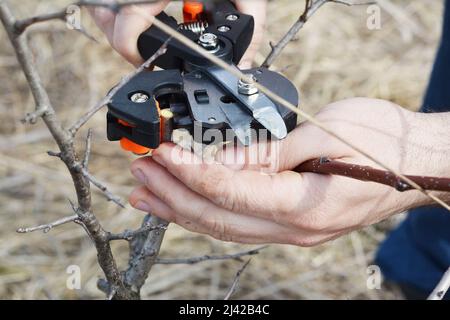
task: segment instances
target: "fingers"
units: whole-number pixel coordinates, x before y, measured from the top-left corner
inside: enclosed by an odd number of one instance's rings
[[[114,30],[114,36],[112,42],[112,46],[127,60],[136,66],[142,64],[143,60],[139,53],[137,45],[137,41],[140,34],[150,27],[154,16],[158,15],[166,6],[171,1],[165,0],[152,4],[137,6],[138,5],[127,6],[120,10],[115,19]]]
[[[103,7],[88,7],[88,11],[93,18],[96,24],[102,31],[106,36],[109,42],[112,43],[113,39],[115,19],[116,16],[115,13],[108,9]],[[112,0],[104,0],[104,2],[110,1]]]
[[[153,159],[168,170],[174,176],[189,188],[200,194],[218,206],[233,212],[252,215],[260,218],[272,220],[278,223],[287,224],[285,216],[294,212],[300,208],[300,199],[304,199],[305,189],[302,184],[302,176],[293,172],[287,172],[271,175],[262,174],[255,171],[234,171],[220,164],[202,163],[190,152],[169,144],[161,145],[152,155]]]
[[[246,52],[239,65],[241,69],[251,69],[253,61],[262,43],[264,32],[266,20],[267,2],[266,0],[236,0],[236,5],[239,11],[253,16],[255,20],[255,30],[253,38],[251,44]]]
[[[104,32],[113,48],[127,60],[136,66],[142,64],[143,60],[139,53],[137,46],[137,41],[140,34],[150,27],[153,17],[159,14],[166,7],[170,0],[163,0],[155,3],[143,5],[132,5],[123,7],[117,14],[106,8],[99,7],[95,8],[90,8],[89,11],[99,28]]]
[[[145,186],[139,186],[130,194],[129,201],[132,206],[138,210],[154,215],[166,221],[175,223],[190,231],[204,234],[208,233],[206,229],[197,224],[193,224],[188,220],[181,216],[177,215],[175,211],[162,201],[155,195]]]
[[[288,138],[280,141],[261,141],[246,147],[231,145],[226,145],[215,154],[215,160],[220,163],[233,170],[248,170],[259,171],[267,174],[271,174],[291,169],[294,158],[292,155],[292,150],[290,150],[291,136],[288,136]]]
[[[190,230],[208,234],[220,240],[237,242],[254,243],[265,243],[269,242],[286,243],[291,243],[297,232],[269,221],[249,216],[237,214],[216,206],[205,198],[189,189],[157,163],[150,158],[143,158],[133,162],[132,171],[139,181],[144,182],[150,193],[139,189],[130,197],[130,201],[135,207],[140,202],[144,201],[151,207],[156,207],[151,211],[159,216],[161,211],[161,217],[175,222]],[[163,202],[165,206],[160,205],[159,201]],[[172,212],[167,207],[172,208]]]

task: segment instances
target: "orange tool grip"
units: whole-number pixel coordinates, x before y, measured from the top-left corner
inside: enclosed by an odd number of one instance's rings
[[[183,11],[184,21],[186,23],[187,23],[200,20],[200,17],[204,10],[204,6],[202,2],[198,1],[184,1]]]
[[[132,141],[127,138],[123,138],[120,140],[120,144],[123,150],[132,152],[137,155],[144,155],[148,154],[151,150],[151,149],[140,145]],[[119,119],[118,118],[118,123],[128,127],[132,127],[134,126],[130,124],[123,120]],[[156,101],[156,105],[158,110],[158,114],[160,114],[160,109],[158,101]]]

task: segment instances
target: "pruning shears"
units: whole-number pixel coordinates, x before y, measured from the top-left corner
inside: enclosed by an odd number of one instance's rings
[[[208,130],[215,130],[222,134],[224,141],[229,141],[228,132],[232,132],[234,141],[248,147],[263,132],[272,139],[283,139],[296,127],[298,117],[295,113],[270,99],[250,82],[240,79],[230,72],[216,66],[203,56],[169,36],[153,25],[139,36],[138,48],[142,57],[147,60],[154,55],[164,43],[168,44],[166,53],[155,60],[153,64],[165,70],[153,71],[146,70],[138,74],[117,92],[108,106],[107,121],[107,135],[109,141],[120,141],[123,149],[139,154],[145,154],[159,146],[162,141],[170,140],[171,131],[175,129],[187,129],[197,141],[207,145],[213,142],[210,134],[193,134],[196,129],[204,133]],[[158,19],[232,66],[235,69],[252,41],[254,29],[254,17],[239,12],[231,1],[210,2],[185,1],[183,10],[184,22],[180,23],[163,12],[157,16]],[[266,87],[292,104],[298,106],[299,97],[295,86],[282,75],[263,67],[242,71],[255,81]]]

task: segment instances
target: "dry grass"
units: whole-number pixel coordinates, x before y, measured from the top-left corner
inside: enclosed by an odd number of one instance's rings
[[[19,121],[26,111],[32,110],[33,102],[9,44],[0,46],[0,152],[0,298],[22,299],[103,298],[94,285],[101,273],[96,263],[95,252],[83,231],[76,225],[63,226],[45,235],[40,233],[21,235],[14,233],[17,228],[54,220],[71,213],[67,199],[73,199],[74,194],[67,172],[60,162],[47,156],[45,151],[56,149],[42,123],[25,127]],[[420,106],[438,39],[442,1],[385,0],[389,5],[382,14],[382,30],[367,31],[365,7],[348,7],[328,4],[310,21],[297,40],[286,49],[276,66],[294,80],[302,94],[304,110],[315,112],[328,103],[338,99],[355,96],[367,96],[388,99],[414,110]],[[371,260],[378,244],[396,221],[392,220],[313,249],[306,249],[288,246],[272,246],[253,259],[242,278],[236,298],[313,299],[382,299],[399,297],[392,292],[384,290],[375,292],[366,290],[366,266]],[[67,31],[60,22],[33,28],[31,41],[42,76],[60,116],[70,122],[96,101],[131,68],[111,50],[86,16],[85,26],[102,42],[98,45],[75,32]],[[170,298],[222,298],[242,262],[228,261],[185,266],[156,266],[144,290],[144,297],[153,299]],[[134,183],[128,171],[128,166],[133,157],[122,153],[117,145],[106,141],[104,112],[100,112],[88,125],[95,129],[91,170],[117,193],[126,198]],[[245,246],[221,243],[210,238],[189,233],[175,226],[171,226],[162,249],[162,257],[175,257],[239,251]],[[119,210],[96,193],[94,197],[95,211],[108,229],[116,230],[137,227],[142,216],[130,208]],[[304,4],[299,1],[278,0],[271,2],[268,40],[277,40],[297,17]],[[14,2],[15,12],[24,16],[58,7],[67,2],[60,0],[48,5],[35,1]],[[82,272],[82,291],[66,290],[66,267],[72,264],[80,265]],[[115,244],[114,249],[123,265],[126,251],[124,244]],[[259,63],[268,51],[267,45],[256,58]],[[7,43],[4,32],[0,31],[0,42]]]

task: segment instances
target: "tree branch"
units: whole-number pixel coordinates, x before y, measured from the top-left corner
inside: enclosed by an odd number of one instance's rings
[[[229,300],[233,294],[234,294],[237,289],[239,282],[241,276],[243,272],[244,272],[251,260],[250,258],[238,271],[236,274],[236,275],[230,288],[225,296],[224,300]]]
[[[16,35],[20,35],[29,27],[35,24],[54,20],[67,21],[67,17],[71,14],[67,11],[69,7],[66,7],[61,10],[56,12],[43,14],[16,21],[14,25],[14,31]],[[99,7],[103,7],[111,10],[115,12],[119,12],[123,7],[132,5],[141,4],[149,4],[159,1],[157,0],[150,0],[132,1],[118,2],[112,1],[108,2],[98,1],[81,0],[72,4],[72,6],[85,7],[94,6]]]
[[[264,67],[269,68],[280,55],[285,48],[296,36],[306,23],[324,4],[329,3],[334,3],[341,4],[349,6],[354,5],[365,5],[374,2],[356,3],[352,3],[344,1],[334,0],[305,0],[305,8],[303,12],[295,23],[291,27],[288,31],[277,44],[270,43],[271,51],[261,66]]]
[[[109,241],[122,240],[131,241],[138,236],[144,233],[149,232],[156,230],[167,230],[167,225],[152,225],[149,223],[145,223],[145,225],[140,228],[136,230],[125,230],[124,232],[117,234],[109,234]]]
[[[91,152],[92,134],[92,129],[89,129],[88,132],[86,139],[85,146],[85,152],[82,164],[82,168],[88,170],[88,168],[90,157]]]
[[[154,226],[161,226],[161,228],[141,233],[141,235],[137,237],[130,242],[130,254],[129,265],[124,275],[124,282],[134,290],[139,292],[140,288],[144,285],[150,271],[155,263],[159,253],[168,223],[160,218],[148,215],[143,223],[143,227],[148,224]]]
[[[261,247],[246,251],[233,254],[220,255],[216,256],[207,255],[196,257],[188,258],[172,259],[168,259],[158,258],[155,263],[156,264],[172,265],[173,264],[195,264],[207,261],[227,260],[231,260],[235,259],[238,260],[243,257],[257,255],[261,251],[268,247],[266,246]]]
[[[79,218],[78,215],[71,215],[73,216],[66,217],[47,224],[40,225],[35,227],[21,228],[17,229],[16,233],[29,233],[37,231],[43,230],[44,233],[48,233],[52,228],[65,224],[72,222],[74,222]]]
[[[107,200],[113,202],[119,206],[123,208],[125,208],[125,204],[124,204],[122,199],[114,194],[107,188],[105,184],[101,182],[95,177],[88,172],[85,168],[80,165],[78,166],[83,176],[87,179],[104,194]]]
[[[16,20],[5,1],[0,1],[0,19],[6,31],[28,83],[36,105],[36,109],[34,113],[31,117],[34,121],[37,117],[41,117],[55,140],[60,150],[59,156],[66,166],[71,174],[77,197],[78,203],[77,214],[81,223],[85,228],[95,245],[98,253],[98,262],[111,286],[116,292],[115,297],[119,299],[134,299],[138,296],[126,287],[123,282],[112,254],[107,235],[91,210],[91,194],[89,181],[79,169],[78,157],[73,144],[73,136],[63,128],[60,121],[56,115],[53,107],[36,68],[33,62],[33,58],[24,33],[17,33],[16,26]]]
[[[308,161],[295,168],[294,171],[301,173],[306,172],[321,174],[327,174],[343,176],[363,181],[368,181],[383,184],[392,187],[401,192],[413,190],[417,189],[409,183],[393,173],[388,171],[380,170],[367,166],[356,165],[333,160],[326,157],[321,158]],[[406,177],[424,190],[450,192],[450,178],[444,178],[421,176],[407,176]]]
[[[103,99],[96,104],[90,109],[79,119],[69,128],[69,132],[74,136],[81,127],[86,123],[99,111],[106,105],[112,102],[112,97],[124,86],[133,78],[144,70],[150,67],[153,62],[159,57],[166,53],[167,45],[171,38],[169,38],[152,57],[150,57],[147,61],[134,71],[122,79],[119,84],[112,89]]]

